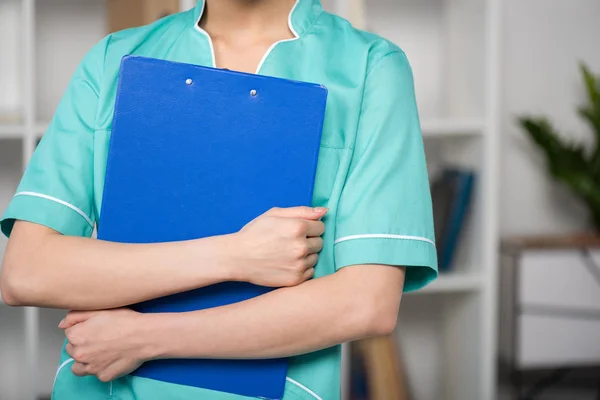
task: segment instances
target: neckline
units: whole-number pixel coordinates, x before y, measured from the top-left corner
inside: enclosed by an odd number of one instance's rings
[[[254,73],[259,74],[264,64],[272,52],[278,44],[292,41],[300,39],[303,34],[308,31],[323,10],[319,0],[296,0],[288,16],[288,27],[294,36],[293,38],[285,39],[275,42],[269,47],[261,59]],[[216,68],[216,58],[213,43],[211,37],[205,30],[200,27],[200,21],[205,10],[206,0],[198,0],[194,15],[194,29],[201,34],[206,37],[210,48],[211,56],[211,67]]]

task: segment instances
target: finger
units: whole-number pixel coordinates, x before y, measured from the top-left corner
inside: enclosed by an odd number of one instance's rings
[[[305,265],[307,269],[313,268],[318,262],[318,258],[319,258],[318,254],[309,254],[305,259]]]
[[[323,239],[320,237],[312,237],[307,239],[308,247],[309,254],[318,253],[322,250],[323,246]]]
[[[96,375],[99,380],[103,382],[109,382],[113,380],[117,379],[130,373],[134,371],[139,365],[126,360],[120,360],[110,365]]]
[[[308,268],[303,274],[303,281],[305,281],[313,278],[314,277],[315,269],[313,268]]]
[[[328,208],[318,207],[316,208],[301,206],[297,207],[283,208],[273,208],[264,214],[272,217],[293,218],[300,218],[310,220],[318,220],[324,216],[328,212]]]
[[[74,359],[76,358],[73,356],[74,352],[74,347],[71,343],[67,343],[66,347],[65,345],[65,350],[70,357]]]
[[[81,377],[89,375],[89,374],[86,370],[86,365],[78,362],[75,362],[71,368],[74,375]]]
[[[98,313],[98,311],[72,311],[67,314],[67,316],[59,323],[58,327],[61,329],[67,329],[79,323],[86,321],[94,315]]]
[[[308,221],[307,224],[307,237],[319,237],[323,235],[325,231],[325,224],[321,221]]]

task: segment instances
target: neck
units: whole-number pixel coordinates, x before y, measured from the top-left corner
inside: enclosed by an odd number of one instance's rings
[[[288,21],[288,17],[295,3],[295,0],[206,0],[204,13],[200,22],[201,27],[211,35],[223,36],[231,34],[235,32],[246,34],[260,34],[268,36],[279,33],[283,30],[289,32]]]

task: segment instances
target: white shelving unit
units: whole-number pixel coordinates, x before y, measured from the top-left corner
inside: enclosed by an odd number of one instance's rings
[[[421,290],[409,295],[439,294],[464,293],[481,291],[482,287],[482,279],[479,273],[455,273],[453,274],[440,276],[437,280],[428,286]]]
[[[397,335],[408,372],[409,381],[415,400],[491,400],[495,398],[496,278],[498,159],[500,32],[500,0],[323,0],[326,9],[347,17],[357,26],[376,32],[399,44],[405,51],[412,64],[427,154],[432,170],[448,162],[471,167],[478,171],[476,191],[470,222],[463,237],[454,269],[420,292],[404,297]],[[17,65],[0,61],[0,85],[8,84],[10,95],[0,96],[0,207],[5,208],[14,192],[38,139],[42,135],[75,68],[88,49],[105,35],[106,0],[1,0],[0,9],[0,53],[19,60]],[[31,400],[50,392],[63,335],[56,326],[64,312],[32,308],[12,309],[0,304],[0,398],[10,400]],[[2,109],[6,109],[14,115],[16,105],[20,118],[1,120]],[[195,0],[181,0],[182,9],[189,9],[195,4]],[[3,253],[6,241],[0,238],[0,257]]]
[[[425,119],[421,124],[422,133],[425,138],[452,137],[469,137],[483,135],[486,130],[485,121],[476,119]]]
[[[356,26],[380,34],[398,44],[406,53],[412,65],[430,172],[449,162],[477,170],[476,192],[469,223],[463,236],[454,269],[420,292],[404,297],[396,333],[406,367],[410,389],[415,399],[491,400],[496,398],[496,336],[497,204],[499,180],[498,168],[499,103],[501,32],[501,0],[338,0],[335,4]]]

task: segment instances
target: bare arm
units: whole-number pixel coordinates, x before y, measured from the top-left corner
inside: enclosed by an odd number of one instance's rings
[[[41,225],[17,221],[13,229],[3,264],[1,280],[3,300],[10,305],[25,305],[80,310],[91,310],[115,308],[166,295],[193,289],[228,280],[241,280],[269,286],[287,286],[297,284],[311,277],[317,258],[316,254],[322,247],[321,235],[324,228],[319,219],[327,210],[316,212],[309,208],[299,208],[273,210],[258,218],[237,234],[188,241],[159,244],[120,244],[85,238],[64,236]],[[307,251],[303,252],[295,251],[296,247]]]
[[[139,314],[126,309],[94,312],[71,312],[60,324],[68,337],[67,352],[76,360],[72,368],[76,375],[96,374],[101,381],[109,381],[132,371],[144,361],[157,358],[245,358],[249,359],[286,357],[314,351],[361,338],[388,334],[395,328],[404,278],[404,268],[379,265],[364,265],[345,268],[336,274],[306,282],[295,287],[280,289],[244,302],[206,310],[177,314]]]
[[[227,279],[233,270],[227,260],[227,247],[231,245],[231,238],[225,237],[210,238],[197,241],[144,245],[120,244],[78,237],[68,237],[43,226],[25,222],[17,222],[11,235],[2,272],[2,292],[6,302],[15,305],[30,305],[69,309],[102,309],[118,307],[159,296],[207,285]]]
[[[227,306],[184,314],[164,314],[144,315],[148,320],[147,340],[154,352],[153,357],[170,358],[271,358],[291,356],[311,352],[338,344],[366,337],[388,334],[394,329],[400,303],[404,274],[404,269],[387,266],[368,265],[348,267],[333,275],[313,280],[292,288],[281,289],[248,301]],[[180,339],[172,340],[176,336]]]

